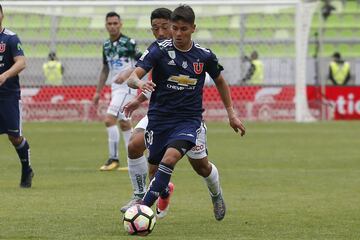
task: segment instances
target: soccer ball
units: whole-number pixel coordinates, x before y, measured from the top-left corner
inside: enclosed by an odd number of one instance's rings
[[[125,230],[130,234],[133,235],[137,235],[144,236],[150,234],[153,229],[155,225],[156,221],[155,215],[151,208],[147,207],[148,206],[136,204],[128,209],[125,213],[123,218],[123,222]]]

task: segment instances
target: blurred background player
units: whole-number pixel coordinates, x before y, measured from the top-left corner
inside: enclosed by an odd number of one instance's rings
[[[64,68],[62,64],[58,59],[55,52],[50,52],[48,55],[48,60],[47,62],[43,64],[43,71],[45,78],[45,83],[49,85],[62,85],[63,83],[62,79],[63,77],[64,72]]]
[[[258,85],[263,84],[264,78],[264,67],[262,61],[258,59],[258,53],[257,51],[253,51],[251,54],[250,58],[249,59],[246,55],[244,60],[249,61],[250,65],[250,66],[245,76],[242,80],[244,82],[248,81],[250,85]]]
[[[194,20],[195,16],[190,6],[182,5],[175,9],[171,16],[171,27],[173,40],[167,40],[155,42],[147,49],[139,60],[136,68],[128,80],[128,84],[132,83],[143,90],[154,91],[151,96],[148,114],[149,121],[145,134],[145,139],[149,152],[149,164],[160,165],[143,199],[143,203],[148,206],[152,206],[159,196],[167,191],[169,181],[175,165],[189,150],[196,146],[200,129],[202,125],[202,88],[204,84],[206,71],[214,79],[227,111],[231,127],[236,131],[240,130],[242,135],[246,132],[241,122],[236,116],[233,109],[227,84],[220,73],[223,68],[219,65],[216,57],[210,50],[203,48],[199,45],[192,42],[191,35],[195,30]],[[212,196],[214,209],[216,220],[224,219],[226,209],[221,189],[216,196]],[[140,79],[153,68],[153,82],[141,83]],[[125,113],[129,114],[139,106],[134,101],[125,106]],[[199,165],[209,162],[206,157],[206,162],[199,161]]]
[[[21,110],[19,77],[18,75],[26,66],[26,62],[20,41],[17,35],[9,30],[2,27],[2,23],[4,16],[2,7],[0,4],[0,51],[2,58],[0,68],[0,134],[7,134],[8,138],[15,148],[22,166],[22,172],[21,176],[20,187],[25,188],[30,188],[32,185],[32,180],[34,173],[30,165],[30,148],[28,142],[22,135],[21,116]]]
[[[334,59],[330,62],[329,67],[329,73],[328,77],[330,81],[331,81],[333,85],[345,85],[349,82],[351,77],[350,70],[350,66],[349,62],[343,60],[339,52],[335,52],[332,57]]]
[[[103,166],[101,166],[100,170],[105,171],[116,169],[119,165],[118,147],[120,136],[119,130],[117,123],[119,120],[120,127],[123,137],[126,150],[128,144],[132,129],[130,118],[125,117],[121,110],[123,106],[135,96],[136,92],[128,87],[127,84],[118,84],[114,82],[117,74],[132,67],[134,64],[134,60],[142,54],[137,51],[136,44],[134,40],[122,34],[121,31],[122,23],[119,15],[114,12],[109,12],[106,16],[106,28],[109,34],[109,38],[103,44],[103,66],[101,72],[99,81],[93,99],[94,104],[97,105],[99,101],[101,92],[108,78],[111,83],[111,101],[107,110],[107,114],[105,118],[105,125],[107,129],[108,136],[109,158]]]

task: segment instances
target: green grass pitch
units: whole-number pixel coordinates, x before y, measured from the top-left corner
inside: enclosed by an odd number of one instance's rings
[[[186,159],[181,160],[175,170],[172,180],[176,185],[168,217],[158,221],[152,234],[146,239],[332,239],[360,239],[360,137],[360,122],[352,122],[331,122],[306,124],[286,123],[247,123],[247,136],[243,138],[236,134],[224,123],[209,123],[208,140],[210,158],[216,163],[221,175],[221,181],[227,206],[227,214],[223,222],[218,222],[213,218],[212,205],[203,180],[194,173]],[[26,123],[23,130],[31,145],[32,164],[36,173],[32,189],[22,189],[18,187],[20,175],[20,166],[15,152],[3,134],[0,138],[0,239],[139,239],[127,235],[123,229],[119,208],[130,199],[131,189],[127,172],[101,172],[97,170],[107,157],[107,140],[105,128],[102,123]],[[124,160],[124,152],[121,148],[122,160]]]

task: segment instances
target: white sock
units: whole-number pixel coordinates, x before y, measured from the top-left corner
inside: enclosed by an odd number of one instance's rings
[[[116,124],[113,126],[107,127],[108,137],[109,154],[109,158],[116,159],[118,159],[118,148],[120,133],[119,135],[119,130]]]
[[[209,190],[211,195],[214,196],[218,195],[220,192],[220,187],[219,174],[217,169],[215,165],[211,163],[210,164],[212,165],[212,169],[211,172],[208,177],[204,178],[205,181]]]
[[[146,190],[146,181],[148,169],[147,159],[143,156],[137,159],[132,159],[128,158],[128,170],[131,181],[133,187],[134,195],[136,195],[145,194]]]
[[[129,143],[129,141],[132,133],[132,129],[128,129],[130,130],[122,131],[122,133],[125,145],[125,146],[126,151]]]

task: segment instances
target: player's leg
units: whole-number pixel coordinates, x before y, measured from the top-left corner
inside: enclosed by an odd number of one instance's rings
[[[174,185],[170,181],[171,176],[174,168],[176,164],[183,156],[193,145],[193,143],[185,140],[176,140],[168,145],[168,146],[156,172],[150,184],[149,189],[145,195],[143,199],[144,204],[148,206],[152,206],[157,198],[158,200],[156,209],[158,218],[162,218],[166,216],[169,208],[170,198],[174,190]]]
[[[122,118],[119,119],[119,124],[120,128],[124,141],[125,149],[128,150],[128,147],[131,135],[132,135],[132,128],[131,119],[122,117]]]
[[[119,165],[118,148],[120,135],[118,126],[117,125],[117,117],[109,113],[108,109],[108,113],[105,118],[105,125],[107,130],[108,138],[108,145],[109,157],[108,159],[103,166],[99,167],[101,171],[108,171],[116,169]]]
[[[144,195],[146,190],[146,183],[147,173],[148,169],[147,160],[144,155],[144,152],[146,149],[144,137],[144,133],[147,125],[147,117],[143,117],[136,126],[131,136],[128,146],[128,162],[129,176],[132,184],[133,190],[133,196],[131,200],[119,210],[124,213],[129,208],[135,204],[140,202]]]
[[[208,161],[207,153],[206,134],[206,127],[204,123],[201,127],[197,137],[197,145],[187,152],[188,159],[193,168],[197,173],[199,175],[203,177],[205,182],[207,186],[212,200],[214,213],[216,219],[221,221],[224,217],[226,212],[226,206],[222,195],[222,191],[220,186],[219,175],[218,171],[215,165]]]
[[[30,188],[32,184],[32,180],[34,173],[31,167],[30,154],[30,148],[28,143],[26,139],[22,136],[21,117],[21,104],[19,100],[0,100],[0,122],[1,124],[0,133],[6,133],[10,142],[11,142],[15,149],[17,153],[21,163],[22,167],[22,172],[20,184],[20,187],[25,188]]]
[[[158,165],[153,165],[155,164],[148,163],[148,165],[149,171],[148,169],[149,175],[149,180],[151,181],[155,175],[155,174],[158,169]]]
[[[148,206],[152,206],[159,196],[168,197],[171,193],[171,189],[168,188],[171,176],[174,168],[176,164],[183,156],[188,151],[196,144],[196,132],[200,125],[200,122],[196,119],[182,119],[177,122],[167,123],[169,122],[151,121],[149,118],[149,124],[145,133],[145,139],[147,147],[149,150],[149,154],[148,163],[155,165],[159,164],[158,170],[156,172],[143,199],[143,203]],[[168,206],[165,206],[165,210],[167,210]],[[166,211],[164,215],[166,215]]]
[[[125,116],[121,113],[122,105],[127,99],[129,94],[124,93],[117,91],[112,91],[112,97],[111,101],[107,110],[107,114],[105,118],[105,125],[107,129],[108,136],[109,158],[106,163],[99,169],[103,171],[107,171],[116,169],[119,165],[118,147],[119,143],[120,135],[119,129],[117,125],[119,119],[126,120]]]

